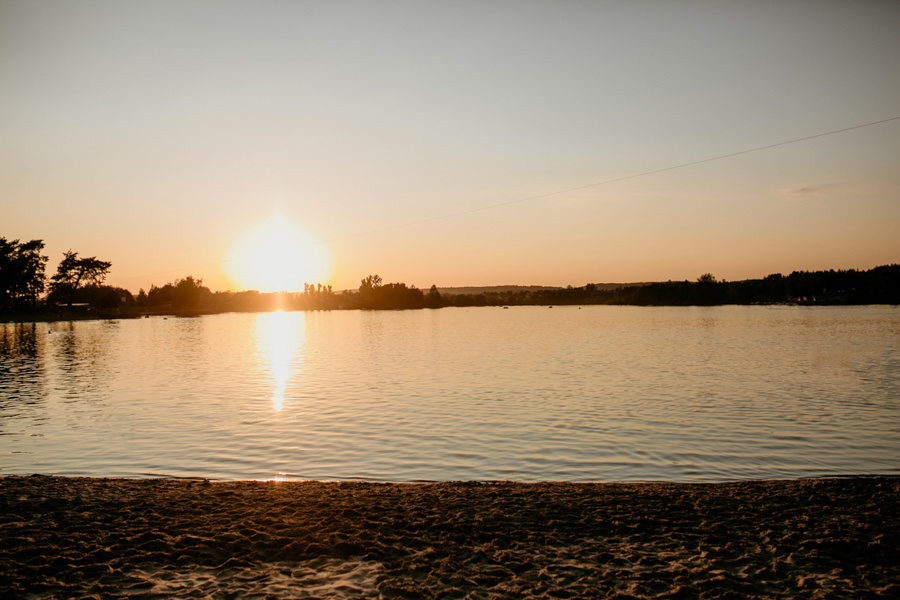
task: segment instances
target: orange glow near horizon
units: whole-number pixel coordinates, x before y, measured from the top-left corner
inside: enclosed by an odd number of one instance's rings
[[[291,292],[302,291],[304,284],[329,283],[333,273],[333,259],[327,246],[311,232],[277,214],[269,219],[253,227],[238,237],[226,253],[222,271],[230,285],[237,290],[257,290],[261,292]]]

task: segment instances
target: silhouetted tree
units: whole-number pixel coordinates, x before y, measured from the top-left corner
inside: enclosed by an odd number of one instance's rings
[[[328,309],[337,308],[338,302],[332,290],[332,286],[330,285],[304,283],[304,293],[295,298],[294,306],[298,308],[307,309]]]
[[[414,286],[408,286],[403,283],[395,283],[383,284],[380,275],[370,275],[361,281],[358,296],[359,307],[367,309],[400,309],[421,308],[425,306],[425,296],[422,291]]]
[[[361,281],[358,293],[359,303],[362,308],[372,308],[374,303],[375,290],[381,286],[382,282],[382,278],[379,275],[375,274],[374,275],[370,275]]]
[[[17,275],[16,269],[14,267],[14,259],[16,250],[18,246],[18,240],[9,241],[4,237],[0,237],[0,306],[6,306],[11,299],[13,289]]]
[[[365,279],[361,280],[360,291],[367,290],[371,290],[378,287],[382,285],[382,278],[377,274],[372,275],[368,275]]]
[[[718,281],[715,276],[710,273],[706,273],[698,277],[695,287],[694,285],[695,296],[694,300],[696,304],[705,305],[721,304],[725,302],[726,295],[723,283]]]
[[[208,302],[213,293],[206,287],[202,285],[202,281],[190,275],[182,279],[177,280],[174,284],[173,299],[173,303],[176,308],[196,310],[202,305]]]
[[[34,306],[38,298],[44,291],[46,279],[45,268],[48,258],[41,254],[45,243],[41,240],[33,240],[21,243],[17,240],[8,241],[4,238],[0,238],[0,307],[15,303],[19,299],[26,299]]]
[[[161,307],[172,306],[174,298],[174,287],[171,283],[167,283],[163,286],[159,287],[152,283],[147,295],[147,304],[156,307]]]
[[[97,309],[106,310],[117,309],[133,305],[135,301],[131,292],[123,288],[105,285],[97,285],[91,284],[89,285],[81,286],[77,292],[75,298],[80,302],[84,302]]]
[[[426,296],[426,306],[430,308],[440,308],[442,305],[442,300],[441,295],[437,287],[433,284],[430,288],[428,293]]]
[[[68,294],[68,307],[72,305],[76,292],[81,284],[102,285],[111,267],[111,262],[99,260],[95,257],[79,258],[77,253],[70,250],[64,253],[64,259],[58,264],[57,272],[51,279],[51,293],[55,295]]]

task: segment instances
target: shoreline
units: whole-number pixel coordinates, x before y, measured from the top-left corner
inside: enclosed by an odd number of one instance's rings
[[[843,302],[774,301],[770,302],[745,302],[702,304],[651,304],[629,303],[580,303],[554,302],[519,304],[505,304],[501,303],[478,305],[401,308],[368,308],[354,307],[332,308],[317,308],[313,307],[284,309],[276,305],[267,309],[254,308],[242,309],[234,308],[212,309],[187,309],[95,310],[85,312],[50,310],[4,312],[0,314],[0,323],[15,324],[89,321],[132,320],[156,317],[191,318],[224,314],[255,314],[281,311],[290,312],[314,312],[349,311],[356,310],[393,312],[399,310],[437,310],[445,308],[501,308],[535,306],[628,306],[644,308],[675,307],[701,307],[705,308],[731,306],[784,306],[810,308],[858,307],[867,306],[900,306],[892,302]]]
[[[897,597],[900,588],[900,477],[866,475],[811,479],[714,483],[531,483],[497,482],[400,483],[291,481],[281,482],[82,478],[35,476],[0,476],[0,596],[6,598],[51,597],[155,598],[163,596],[316,598],[686,598]]]

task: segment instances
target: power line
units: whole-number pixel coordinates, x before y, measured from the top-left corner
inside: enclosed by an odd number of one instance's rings
[[[412,226],[512,205],[583,190],[693,166],[757,152],[868,127],[893,121],[900,120],[900,115],[888,118],[789,140],[678,164],[574,187],[506,201],[450,213],[443,214],[403,223],[346,235],[325,240],[321,243],[328,243]]]

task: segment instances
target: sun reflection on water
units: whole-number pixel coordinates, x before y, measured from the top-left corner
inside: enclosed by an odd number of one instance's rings
[[[274,410],[279,411],[284,407],[286,385],[296,370],[296,359],[303,342],[305,334],[304,312],[277,312],[257,314],[256,333],[258,349],[261,356],[267,362],[273,378],[274,388],[272,395],[272,405]]]

